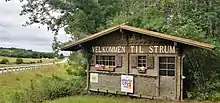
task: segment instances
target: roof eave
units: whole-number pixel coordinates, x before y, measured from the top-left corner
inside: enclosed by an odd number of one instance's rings
[[[102,31],[89,36],[75,42],[73,42],[62,47],[61,48],[62,52],[63,51],[67,50],[67,48],[73,47],[85,42],[89,41],[96,38],[100,37],[107,34],[117,30],[121,27],[119,26],[116,26],[112,27],[108,29]]]
[[[211,50],[215,48],[215,46],[211,44],[195,41],[196,40],[187,39],[175,36],[164,34],[148,30],[134,27],[122,24],[122,25],[112,27],[108,29],[106,29],[102,31],[89,36],[75,42],[73,42],[62,47],[61,46],[61,50],[65,51],[66,50],[72,50],[69,48],[75,48],[75,46],[77,46],[88,41],[92,40],[107,34],[117,30],[120,29],[122,29],[135,32],[143,34],[150,36],[159,38],[169,40],[176,42],[178,42],[184,44],[193,46],[207,49],[211,49]]]
[[[150,36],[151,36],[159,38],[173,41],[178,42],[184,44],[193,46],[207,49],[211,49],[211,50],[215,48],[215,46],[211,44],[200,42],[194,40],[188,39],[183,38],[175,36],[164,34],[161,33],[148,30],[134,27],[125,25],[120,25],[120,28],[123,29],[139,33],[144,34]]]

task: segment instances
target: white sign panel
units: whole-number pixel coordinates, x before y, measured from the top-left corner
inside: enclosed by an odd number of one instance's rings
[[[121,91],[124,92],[133,93],[133,76],[125,75],[121,75]]]
[[[98,73],[90,73],[90,82],[93,83],[98,83]]]

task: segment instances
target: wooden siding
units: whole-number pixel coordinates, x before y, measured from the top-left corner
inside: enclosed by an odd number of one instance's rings
[[[132,96],[151,97],[165,98],[172,99],[179,99],[180,89],[180,71],[180,67],[176,67],[176,75],[171,77],[167,76],[159,76],[159,57],[177,57],[180,53],[179,44],[172,41],[168,41],[166,40],[148,36],[133,32],[127,31],[122,31],[122,32],[118,30],[108,34],[96,39],[92,40],[85,44],[90,48],[88,52],[92,53],[93,52],[91,48],[95,46],[125,46],[126,52],[120,53],[109,53],[107,52],[93,53],[93,58],[90,64],[90,68],[89,73],[98,73],[98,83],[89,83],[89,90],[96,91],[112,93],[123,94],[127,94],[127,93],[121,92],[121,75],[132,75],[134,79],[134,93],[128,94]],[[122,57],[121,60],[121,66],[116,66],[114,70],[110,72],[108,71],[97,71],[97,67],[96,69],[94,60],[95,61],[94,57],[98,55],[109,56],[115,55],[113,56],[118,56]],[[149,46],[154,45],[152,46],[159,45],[157,46],[164,45],[168,45],[175,46],[175,53],[151,53],[147,52],[145,53],[131,52],[130,47],[135,45],[138,46],[142,46],[142,51],[149,51]],[[137,61],[132,61],[132,57],[145,56],[148,58],[153,56],[153,60],[147,59],[150,65],[151,60],[151,68],[147,68],[145,72],[139,73],[137,66],[132,65],[137,65]],[[176,59],[176,66],[179,66],[180,61]]]
[[[172,41],[180,43],[187,45],[189,45],[202,48],[208,49],[212,49],[216,46],[210,44],[197,41],[189,39],[187,39],[175,36],[165,34],[152,31],[144,29],[134,27],[126,25],[121,25],[113,27],[112,27],[108,29],[102,31],[89,36],[75,42],[65,45],[61,47],[61,50],[76,50],[80,49],[79,45],[87,42],[97,38],[101,37],[105,35],[107,35],[118,30],[125,30],[133,32],[142,34],[153,37],[160,38],[160,39]]]

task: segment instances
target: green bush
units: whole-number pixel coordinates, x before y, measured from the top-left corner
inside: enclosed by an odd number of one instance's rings
[[[68,65],[66,66],[66,70],[69,75],[80,76],[84,77],[86,74],[85,69],[86,71],[85,67],[86,69],[86,60],[85,55],[84,55],[81,53],[76,53],[72,54],[69,58],[71,62],[68,62]]]
[[[36,62],[32,61],[28,62],[23,62],[23,64],[36,64]]]
[[[16,59],[16,64],[20,64],[24,63],[23,59],[19,58]]]
[[[43,63],[43,61],[41,60],[39,60],[39,63]]]
[[[23,90],[23,92],[18,92],[14,93],[12,97],[12,101],[16,101],[16,103],[40,103],[45,100],[51,100],[56,99],[62,97],[68,96],[77,95],[83,92],[84,90],[85,82],[83,78],[81,77],[67,80],[60,78],[56,76],[52,76],[54,77],[43,77],[36,81],[31,81],[31,84],[29,88]]]
[[[188,99],[205,100],[220,100],[220,68],[220,54],[218,54],[212,51],[200,49],[193,49],[190,53],[186,53],[186,57],[184,59],[184,67],[183,72],[185,77],[186,75],[186,79],[184,79],[184,91],[186,91],[186,93],[185,93]]]
[[[30,64],[36,64],[36,62],[31,61]]]
[[[34,81],[32,80],[30,84],[31,84],[30,87],[23,89],[23,92],[18,92],[14,93],[12,100],[15,101],[17,102],[15,103],[40,103],[46,100],[51,100],[56,99],[62,97],[70,96],[74,95],[78,95],[82,93],[84,93],[85,87],[85,71],[84,66],[85,68],[84,62],[81,61],[83,60],[78,60],[81,62],[74,62],[76,63],[69,62],[69,63],[66,67],[65,65],[67,72],[68,70],[68,74],[72,74],[69,76],[74,78],[72,78],[64,79],[54,75],[51,77],[42,77],[37,74],[36,74],[39,78],[38,80]],[[80,57],[82,56],[77,54],[76,56]]]
[[[76,63],[72,63],[70,62],[68,66],[67,65],[66,70],[69,75],[80,76],[85,76],[86,74],[85,70],[82,65],[83,64]]]
[[[27,95],[25,91],[23,90],[18,90],[14,92],[11,97],[11,103],[28,103]]]
[[[7,59],[2,59],[0,62],[0,64],[5,64],[9,63],[9,60]]]
[[[42,62],[44,61],[41,60],[37,61],[37,63],[44,63]]]

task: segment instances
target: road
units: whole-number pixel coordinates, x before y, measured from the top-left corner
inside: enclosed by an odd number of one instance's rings
[[[32,69],[36,69],[41,67],[42,66],[51,65],[55,64],[59,64],[68,62],[68,58],[64,58],[63,60],[58,62],[52,63],[38,64],[23,65],[22,66],[20,65],[15,66],[5,67],[0,68],[0,74],[5,73],[18,71],[22,71]]]

